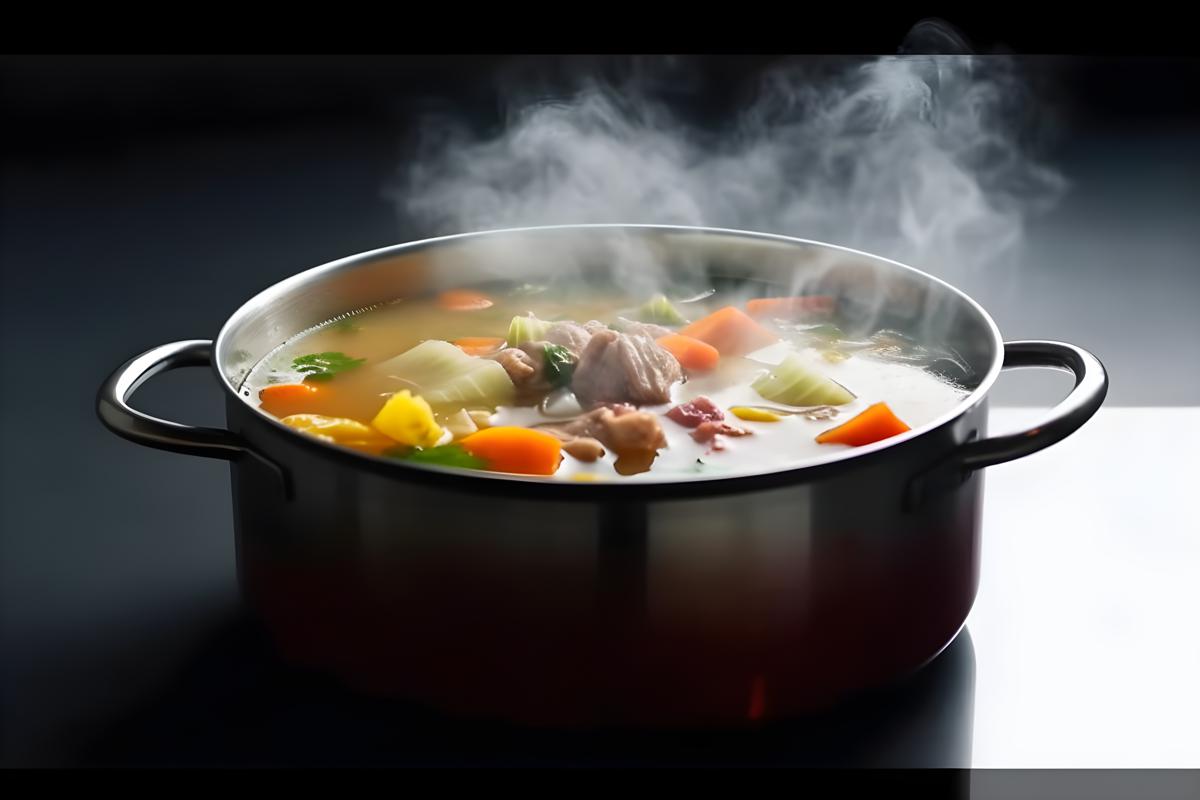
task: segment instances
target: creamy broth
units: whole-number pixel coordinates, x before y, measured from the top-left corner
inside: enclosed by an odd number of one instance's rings
[[[579,460],[564,449],[553,480],[666,480],[770,471],[809,464],[853,448],[853,444],[817,442],[818,435],[847,423],[881,402],[907,429],[919,428],[946,414],[966,397],[968,391],[929,367],[935,363],[957,363],[952,353],[936,358],[903,338],[883,331],[872,337],[853,337],[841,332],[836,309],[790,313],[785,320],[768,314],[755,315],[756,323],[778,338],[777,342],[732,355],[722,352],[714,369],[680,367],[681,379],[672,383],[664,402],[635,404],[638,411],[654,415],[666,444],[645,452],[620,454],[610,445],[596,461]],[[292,338],[257,365],[241,388],[251,403],[301,384],[305,389],[295,401],[263,401],[263,409],[282,418],[302,413],[357,421],[371,433],[324,439],[375,455],[404,458],[429,447],[469,445],[463,431],[450,429],[463,422],[463,405],[434,403],[432,413],[441,433],[436,444],[394,441],[373,424],[392,395],[406,388],[419,398],[423,387],[407,383],[390,369],[391,360],[428,341],[456,342],[468,337],[505,337],[514,317],[531,315],[548,323],[597,321],[635,339],[623,321],[634,318],[644,300],[580,290],[570,297],[530,287],[489,286],[477,288],[492,304],[476,310],[449,310],[433,296],[392,302],[320,326]],[[809,418],[805,407],[766,398],[751,384],[793,356],[810,373],[839,383],[854,397],[827,410],[831,418]],[[588,410],[573,397],[570,384],[538,393],[493,407],[469,404],[476,426],[538,428],[566,421]],[[696,441],[693,429],[666,416],[672,408],[704,397],[724,413],[724,422],[749,433]],[[739,301],[718,293],[698,301],[672,304],[688,321],[700,320]],[[330,376],[305,374],[295,361],[311,354],[345,354]],[[735,407],[769,408],[781,412],[777,421],[743,420],[729,410]],[[638,347],[658,350],[657,336],[646,335]],[[689,328],[666,324],[672,333]],[[474,358],[495,360],[491,353]],[[576,370],[582,359],[573,353]]]

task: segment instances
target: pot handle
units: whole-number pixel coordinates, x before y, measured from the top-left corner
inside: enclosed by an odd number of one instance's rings
[[[967,442],[931,468],[917,475],[908,483],[904,504],[909,510],[918,506],[929,496],[960,486],[973,471],[1019,458],[1047,448],[1073,433],[1097,412],[1107,394],[1108,380],[1104,367],[1094,355],[1074,345],[1050,341],[1018,341],[1004,343],[1004,369],[1035,367],[1060,368],[1075,374],[1075,386],[1065,399],[1052,409],[1047,419],[1028,430]]]
[[[1038,425],[1023,431],[991,437],[965,444],[958,450],[953,458],[959,468],[970,471],[1006,462],[1037,452],[1062,440],[1074,432],[1096,413],[1107,394],[1108,384],[1107,373],[1101,362],[1088,351],[1071,344],[1052,341],[1016,341],[1005,343],[1003,369],[1038,367],[1059,368],[1075,374],[1075,386],[1065,399],[1052,409],[1048,417]]]
[[[105,426],[119,436],[145,446],[193,455],[232,460],[246,454],[255,455],[241,437],[227,430],[185,425],[150,416],[131,407],[127,401],[140,386],[156,374],[176,368],[211,365],[212,340],[188,340],[161,345],[132,358],[113,372],[100,388],[97,400],[98,415]]]

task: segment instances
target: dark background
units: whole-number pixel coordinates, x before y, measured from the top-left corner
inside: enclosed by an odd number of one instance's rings
[[[560,87],[581,71],[601,75],[625,68],[628,58],[487,55],[473,56],[251,57],[4,57],[3,72],[4,145],[0,224],[5,362],[3,404],[2,755],[5,764],[286,762],[293,756],[341,761],[466,758],[535,758],[518,746],[488,750],[494,731],[467,741],[447,728],[418,747],[416,732],[389,741],[377,713],[276,665],[236,607],[227,465],[137,448],[103,431],[94,415],[94,392],[108,372],[129,356],[165,341],[214,337],[224,319],[252,294],[286,276],[331,259],[423,235],[400,224],[385,193],[405,156],[415,115],[430,109],[451,110],[486,128],[503,119],[502,87]],[[1048,155],[1073,186],[1059,208],[1033,224],[1019,270],[979,276],[963,288],[991,311],[1006,338],[1060,338],[1093,349],[1110,368],[1112,405],[1195,405],[1199,403],[1200,283],[1200,60],[1182,57],[1022,57],[1056,125]],[[695,120],[716,119],[747,97],[756,75],[785,56],[755,55],[688,59],[677,101]],[[219,426],[221,396],[207,371],[166,374],[141,390],[140,407],[182,421]],[[1005,376],[995,395],[1001,404],[1049,404],[1066,389],[1065,379]],[[944,680],[961,687],[974,664],[960,649]],[[543,740],[525,742],[550,760],[580,758]],[[917,703],[923,688],[890,703]],[[780,761],[797,753],[777,746]]]

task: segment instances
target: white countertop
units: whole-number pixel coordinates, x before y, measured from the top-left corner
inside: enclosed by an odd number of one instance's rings
[[[981,586],[968,622],[976,663],[971,760],[974,767],[1198,767],[1200,758],[1200,408],[1105,408],[1075,434],[1045,451],[986,471]],[[993,408],[989,429],[995,434],[1025,427],[1047,412],[1038,409]]]

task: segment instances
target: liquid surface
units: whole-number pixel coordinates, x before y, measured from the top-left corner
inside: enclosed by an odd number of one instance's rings
[[[564,452],[552,480],[667,480],[752,473],[805,465],[843,452],[854,445],[817,442],[817,437],[881,403],[908,428],[920,428],[952,410],[969,392],[944,375],[970,371],[951,352],[923,348],[894,332],[882,331],[863,337],[844,334],[835,309],[757,318],[758,323],[779,338],[777,342],[737,355],[722,354],[714,369],[682,369],[682,379],[669,387],[669,402],[637,405],[639,411],[656,415],[666,444],[651,452],[619,453],[609,446],[598,460],[588,462]],[[379,455],[406,457],[422,448],[392,442],[371,425],[391,395],[405,388],[420,396],[422,389],[395,375],[386,362],[429,340],[453,342],[469,337],[505,337],[513,317],[532,315],[543,321],[596,321],[620,329],[645,300],[592,292],[556,293],[536,287],[489,287],[480,288],[491,306],[450,311],[435,296],[397,301],[326,324],[294,337],[254,367],[241,392],[255,406],[265,388],[303,383],[315,390],[297,406],[263,408],[282,417],[284,411],[354,420],[372,429],[370,444],[349,440],[349,446]],[[811,415],[809,407],[764,398],[751,384],[789,358],[798,359],[805,369],[836,382],[853,394],[853,399]],[[532,427],[563,422],[585,411],[567,387],[493,407],[468,405],[482,425]],[[665,416],[673,407],[705,396],[723,411],[724,422],[749,433],[745,435],[719,435],[708,441],[696,441],[694,430]],[[674,302],[672,307],[688,320],[697,320],[738,301],[717,293],[692,302]],[[353,366],[326,376],[306,374],[297,358],[328,353],[343,354]],[[453,445],[463,439],[446,427],[464,406],[433,405],[434,418],[443,429],[437,445]],[[770,408],[779,412],[776,422],[740,418],[729,410],[736,407]]]

